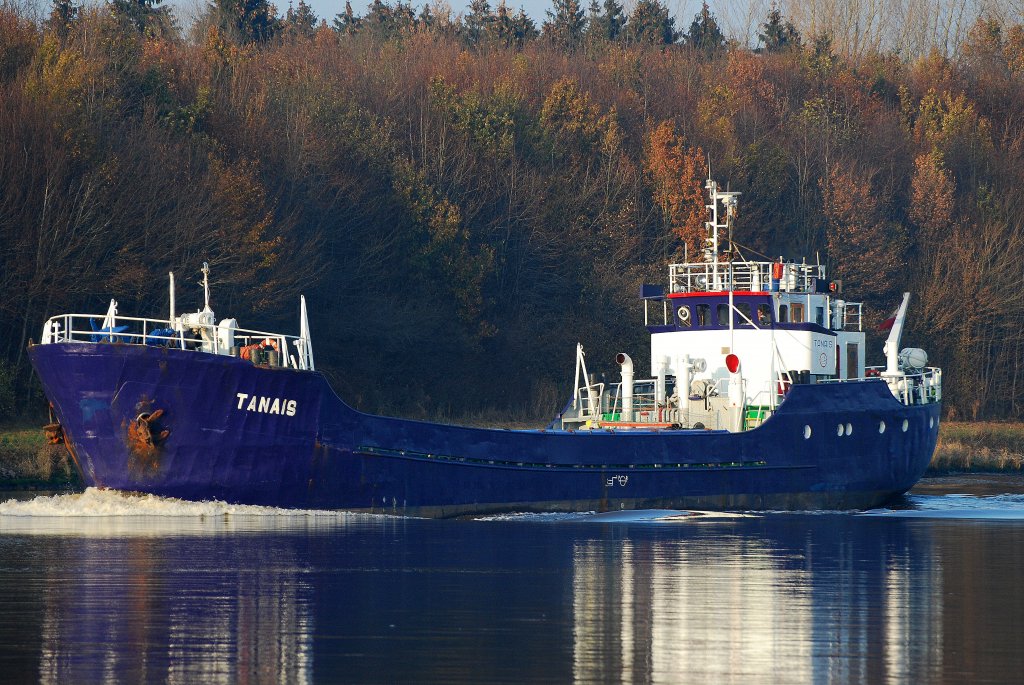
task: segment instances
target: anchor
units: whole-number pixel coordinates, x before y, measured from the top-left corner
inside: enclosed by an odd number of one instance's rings
[[[166,429],[160,430],[154,434],[154,429],[159,429],[159,425],[154,425],[164,413],[164,409],[158,409],[152,412],[146,412],[140,413],[133,423],[129,427],[129,437],[136,448],[143,452],[149,452],[156,449],[169,436],[170,431]]]

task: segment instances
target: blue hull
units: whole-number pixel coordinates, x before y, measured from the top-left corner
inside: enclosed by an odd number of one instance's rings
[[[736,434],[720,431],[566,431],[477,429],[374,416],[354,411],[336,396],[320,373],[260,367],[235,358],[174,349],[130,345],[65,343],[33,346],[29,353],[86,485],[198,500],[211,499],[270,506],[388,512],[420,516],[450,516],[506,511],[574,511],[654,508],[760,510],[870,508],[906,491],[922,476],[933,454],[938,432],[940,405],[903,406],[881,381],[794,386],[776,413],[759,428]],[[160,411],[153,433],[168,431],[155,447],[140,447],[131,430],[139,415]],[[838,425],[852,425],[852,434],[839,436]]]

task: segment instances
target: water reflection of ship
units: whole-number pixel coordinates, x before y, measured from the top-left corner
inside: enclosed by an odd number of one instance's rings
[[[311,605],[312,591],[294,558],[294,546],[274,536],[228,539],[216,536],[193,538],[138,538],[81,541],[60,536],[46,550],[54,559],[46,565],[56,577],[73,568],[81,571],[73,576],[49,578],[45,585],[39,670],[39,683],[130,682],[204,683],[267,682],[311,682],[314,615]],[[244,564],[235,557],[244,553]]]
[[[719,525],[682,530],[676,539],[644,534],[578,541],[574,553],[574,681],[579,682],[777,682],[779,677],[788,682],[907,682],[910,674],[927,673],[929,653],[943,644],[943,578],[926,549],[930,543],[909,526],[865,525],[863,521],[837,516],[835,525],[811,526],[774,521],[740,525],[732,531]]]

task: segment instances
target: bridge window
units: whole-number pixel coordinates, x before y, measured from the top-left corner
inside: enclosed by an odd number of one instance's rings
[[[752,312],[750,304],[745,302],[739,302],[734,305],[737,311],[735,318],[735,325],[741,327],[750,327],[752,324]]]
[[[729,327],[729,305],[726,303],[721,303],[717,305],[716,312],[716,324],[721,327]]]
[[[818,325],[823,326],[825,325],[824,316],[824,307],[815,307],[815,321]]]
[[[696,307],[696,318],[698,327],[706,327],[710,325],[710,305],[706,304],[698,304]]]
[[[769,326],[771,322],[771,310],[769,304],[758,304],[757,314],[758,318],[757,322],[758,326],[762,327]]]
[[[788,309],[787,305],[779,305],[779,312],[778,321],[783,323],[787,322],[788,318]]]
[[[791,321],[794,323],[800,323],[804,322],[804,304],[794,303],[791,306]]]

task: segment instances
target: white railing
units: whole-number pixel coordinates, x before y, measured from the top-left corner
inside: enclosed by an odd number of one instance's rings
[[[918,370],[905,370],[903,375],[893,376],[886,376],[886,367],[882,366],[866,367],[865,377],[848,379],[820,379],[818,383],[855,382],[880,379],[886,382],[895,397],[906,405],[915,405],[935,403],[941,400],[942,392],[942,369],[937,367],[928,367]]]
[[[656,395],[654,389],[655,379],[640,379],[634,383],[634,388],[639,387],[649,386],[653,389],[648,392],[638,392],[634,389],[633,400],[633,417],[622,416],[622,383],[607,384],[603,383],[598,383],[581,386],[578,390],[578,397],[573,407],[579,409],[578,420],[600,419],[603,414],[619,414],[619,420],[625,422],[632,422],[643,412],[651,412],[657,410]]]
[[[654,387],[655,379],[639,379],[634,382],[634,389],[632,399],[633,412],[649,411],[657,407]],[[622,383],[616,383],[609,386],[613,398],[609,410],[609,414],[621,413],[622,409]],[[650,392],[637,392],[636,386],[645,386],[650,385],[652,389]],[[632,418],[622,417],[622,421],[632,421]]]
[[[773,268],[777,268],[777,262],[752,262],[738,261],[734,262],[671,264],[670,269],[670,293],[734,291],[771,291]],[[815,279],[825,279],[825,268],[821,265],[786,263],[782,265],[782,277],[779,281],[779,289],[784,292],[814,292]]]
[[[602,401],[605,385],[603,382],[581,386],[577,399],[580,417],[587,418],[597,418],[600,414],[602,410]]]
[[[844,302],[843,317],[842,323],[845,330],[852,330],[861,331],[863,320],[862,310],[863,304],[859,302]]]
[[[174,321],[115,315],[110,325],[102,325],[112,320],[104,321],[106,315],[74,314],[62,314],[51,318],[44,323],[42,344],[65,343],[99,344],[106,343],[171,347],[178,349],[224,355],[241,355],[243,349],[277,350],[278,366],[297,369],[312,369],[312,353],[310,341],[301,337],[216,324],[190,325],[176,329]],[[269,353],[263,363],[271,364],[272,357]],[[263,357],[260,353],[253,360],[255,364]]]

